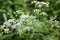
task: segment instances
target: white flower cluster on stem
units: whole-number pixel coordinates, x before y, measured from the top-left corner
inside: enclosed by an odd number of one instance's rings
[[[32,1],[31,3],[36,5],[36,6],[41,8],[44,4],[46,7],[49,7],[49,2],[45,2],[41,1],[43,2],[36,1]]]
[[[10,27],[12,30],[16,29],[17,25],[16,26],[17,22],[14,20],[16,19],[9,19],[9,20],[3,23],[2,30],[3,28],[4,33],[9,33]]]
[[[14,19],[10,19],[7,21],[3,23],[2,29],[4,33],[9,33],[9,31],[16,29],[16,28],[22,26],[20,25],[25,25],[23,24],[26,20],[28,23],[29,19],[33,19],[37,17],[33,16],[23,14],[19,17],[21,18],[16,20]],[[29,27],[23,29],[26,30],[26,29],[29,30]]]
[[[51,20],[51,25],[52,23],[51,27],[55,27],[59,28],[60,26],[60,22],[56,20],[52,21]]]
[[[33,16],[31,16],[23,14],[20,16],[20,22],[25,21],[25,19],[33,18],[33,19],[37,17]]]

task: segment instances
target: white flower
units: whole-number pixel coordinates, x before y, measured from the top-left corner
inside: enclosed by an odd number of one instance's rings
[[[11,25],[16,24],[15,19],[9,19],[9,20],[3,23],[3,27],[10,27]]]
[[[43,2],[36,1],[32,1],[32,5],[34,2],[37,7],[42,7],[44,5],[47,7],[49,7],[49,2],[45,2],[41,1]]]
[[[42,5],[46,5],[44,6],[49,7],[49,2],[38,2],[35,4],[39,6],[37,7],[42,7]]]
[[[10,27],[11,25],[7,20],[5,23],[4,21],[3,27]]]
[[[60,26],[58,25],[57,26],[58,29]]]
[[[36,13],[38,13],[42,10],[39,9],[35,9],[33,11]]]
[[[42,5],[46,5],[46,7],[49,7],[49,2],[41,2]]]
[[[11,29],[12,27],[12,29],[16,29],[17,26],[16,25],[12,25]]]
[[[14,25],[18,26],[22,26],[20,25],[24,23],[21,22],[23,21],[19,22],[16,24]]]
[[[18,10],[16,12],[18,13],[22,10]]]
[[[38,1],[33,1],[31,2],[32,4],[37,2]]]
[[[16,19],[9,19],[8,22],[12,22]]]
[[[40,15],[44,16],[48,16],[49,15],[45,12],[41,12]]]
[[[20,17],[22,18],[20,19],[24,19],[29,17],[29,15],[24,15],[23,13]]]
[[[8,26],[11,25],[9,22],[4,22],[4,25]]]
[[[25,13],[21,11],[23,10],[17,10],[17,12],[16,10],[17,14],[23,14]]]
[[[46,2],[39,2],[42,4],[46,4]]]
[[[37,2],[36,5],[39,5],[40,3],[41,2]]]
[[[39,8],[43,7],[41,6],[43,5],[38,5]]]
[[[24,28],[23,31],[30,31],[32,29],[30,28],[32,27],[28,26]]]
[[[49,7],[48,3],[47,5],[46,3],[46,7]]]
[[[5,28],[7,29],[4,29],[4,33],[8,33],[9,32],[9,28]]]
[[[22,24],[24,20],[25,21],[26,18],[29,18],[25,15],[21,15],[20,17],[20,21]]]
[[[48,1],[47,4],[50,4]]]
[[[56,20],[54,22],[58,24],[60,22]]]
[[[60,26],[60,25],[59,21],[55,20],[53,21],[51,21],[53,26],[51,27],[55,27],[59,28]]]

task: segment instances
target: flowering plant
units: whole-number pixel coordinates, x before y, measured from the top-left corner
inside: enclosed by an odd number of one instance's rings
[[[59,40],[60,38],[60,21],[59,16],[60,18],[59,13],[60,12],[59,9],[60,7],[57,8],[57,4],[59,7],[60,2],[59,4],[59,0],[56,1],[54,0],[49,1],[51,0],[42,0],[44,1],[38,0],[10,0],[4,1],[6,0],[1,0],[0,3],[1,3],[0,6],[1,7],[0,12],[1,14],[0,15],[2,15],[0,18],[0,25],[1,23],[0,28],[0,40]]]

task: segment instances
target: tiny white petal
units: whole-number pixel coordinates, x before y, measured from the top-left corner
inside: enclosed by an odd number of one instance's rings
[[[12,25],[12,27],[10,28],[15,29],[16,27],[16,25]]]
[[[3,32],[8,33],[9,31],[9,29],[7,28],[3,30],[5,31]]]

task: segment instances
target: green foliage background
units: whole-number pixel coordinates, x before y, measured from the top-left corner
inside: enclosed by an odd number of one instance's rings
[[[37,0],[37,1],[49,2],[50,3],[48,8],[43,8],[42,11],[46,12],[48,15],[46,18],[45,16],[39,16],[39,14],[34,14],[33,9],[35,9],[34,5],[31,4],[31,1],[33,1],[33,0],[0,0],[0,27],[2,26],[5,21],[7,21],[8,19],[15,19],[18,20],[21,14],[22,14],[21,12],[18,13],[18,12],[15,11],[20,10],[25,13],[24,14],[28,14],[28,12],[30,12],[30,14],[29,15],[33,15],[37,17],[35,20],[35,21],[33,21],[33,23],[30,26],[32,26],[33,27],[34,26],[34,27],[38,27],[32,30],[31,30],[31,32],[28,32],[26,33],[24,32],[20,35],[20,33],[16,33],[16,31],[9,34],[4,34],[0,31],[0,40],[60,40],[60,24],[59,24],[59,27],[56,27],[56,26],[55,27],[51,27],[51,25],[54,25],[54,23],[53,24],[51,24],[52,22],[50,20],[53,20],[53,21],[56,20],[59,21],[59,23],[60,23],[60,0]],[[23,29],[22,28],[19,29],[19,28],[17,30]],[[23,25],[23,26],[26,26],[26,24]],[[36,22],[36,20],[38,20],[38,22]],[[40,24],[40,22],[42,23]],[[41,28],[39,28],[40,26]],[[39,16],[39,19],[38,16]],[[5,15],[5,16],[4,16]],[[56,23],[56,22],[55,22]],[[28,23],[27,23],[28,24]],[[0,28],[1,29],[1,28]]]

